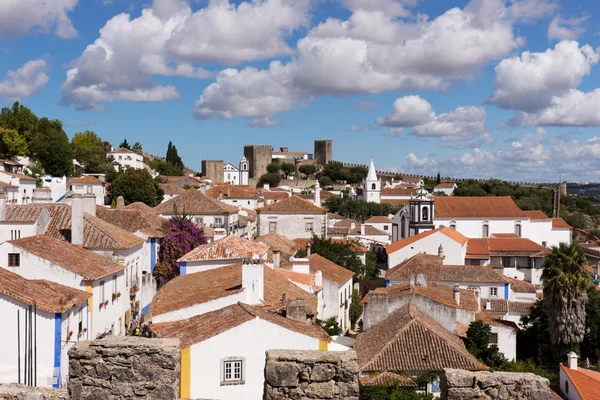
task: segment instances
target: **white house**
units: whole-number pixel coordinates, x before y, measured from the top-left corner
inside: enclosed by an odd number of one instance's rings
[[[274,232],[289,239],[304,238],[311,238],[315,235],[319,237],[326,237],[327,226],[326,225],[326,209],[316,205],[309,201],[296,196],[291,196],[272,204],[257,209],[258,217],[258,236],[263,236],[270,232]]]
[[[0,315],[2,315],[2,323],[0,327],[0,353],[0,383],[17,383],[58,388],[65,386],[68,373],[68,362],[67,351],[80,340],[88,340],[88,300],[91,294],[81,290],[62,285],[46,280],[29,280],[0,267]],[[35,354],[34,375],[27,372],[25,357],[30,351]],[[29,337],[33,338],[33,344],[27,341]]]
[[[371,159],[369,167],[367,176],[363,181],[362,195],[359,199],[369,202],[380,203],[381,199],[381,180],[377,176],[373,160]]]
[[[104,205],[104,201],[106,194],[105,190],[104,183],[97,178],[93,176],[84,176],[77,178],[70,178],[67,183],[70,191],[74,193],[83,195],[87,193],[93,193],[95,196],[95,200],[97,205]]]
[[[253,210],[264,206],[264,200],[261,195],[259,190],[254,187],[229,184],[223,184],[221,185],[217,185],[207,190],[206,195],[212,198],[220,201],[228,205],[238,207],[242,207]]]
[[[460,265],[464,264],[468,239],[460,233],[448,227],[444,227],[431,230],[425,231],[416,235],[396,241],[387,246],[386,250],[388,257],[388,267],[392,268],[407,259],[421,253],[443,256],[443,264]]]
[[[121,148],[113,149],[107,153],[107,159],[113,162],[116,171],[123,170],[129,168],[141,169],[145,168],[145,166],[142,155],[132,150]]]
[[[582,368],[578,366],[578,355],[571,351],[567,356],[568,360],[567,365],[560,363],[559,381],[560,389],[564,397],[569,400],[584,400],[597,398],[600,390],[600,372],[588,369]]]
[[[368,225],[385,232],[391,237],[392,219],[386,216],[373,216],[364,222],[365,225]]]
[[[441,183],[435,186],[433,190],[434,193],[442,193],[448,196],[451,196],[457,187],[456,183],[450,182],[448,183]]]
[[[65,197],[67,189],[67,180],[66,176],[60,177],[54,177],[50,175],[46,175],[41,178],[42,182],[42,186],[50,188],[52,202],[57,202],[61,200]]]
[[[185,189],[182,188],[172,183],[161,183],[160,182],[159,187],[164,191],[162,203],[172,199],[185,192]]]
[[[24,237],[39,235],[43,233],[50,220],[50,213],[42,207],[36,207],[35,211],[26,209],[22,206],[7,206],[7,200],[5,194],[0,193],[0,243],[9,240],[17,239]]]
[[[233,164],[229,163],[225,164],[223,168],[224,172],[224,182],[233,185],[249,185],[249,163],[245,156],[243,156],[239,163],[239,167],[235,167]]]
[[[178,259],[180,275],[184,275],[216,268],[228,265],[237,264],[241,263],[245,260],[266,260],[269,246],[263,243],[251,241],[234,235],[230,235],[225,237],[204,245],[200,245]]]
[[[365,246],[376,245],[386,245],[390,243],[390,237],[388,232],[378,229],[373,226],[366,223],[360,223],[352,219],[349,218],[337,223],[332,227],[327,229],[327,238],[330,238],[334,240],[345,240],[358,242]]]
[[[519,329],[516,322],[504,319],[497,315],[484,311],[477,313],[475,316],[476,320],[480,321],[490,326],[491,330],[490,344],[498,345],[499,350],[509,361],[516,361],[517,333]]]
[[[0,182],[7,186],[7,194],[10,196],[9,200],[11,204],[28,204],[32,201],[33,194],[36,188],[36,179],[32,177],[18,173],[8,172],[4,170],[0,170]],[[15,194],[14,187],[18,188]]]
[[[158,337],[174,337],[181,339],[181,375],[180,398],[208,398],[230,400],[262,398],[264,383],[265,351],[281,349],[292,350],[328,350],[332,340],[321,327],[275,314],[243,303],[236,303],[226,307],[180,321],[161,323],[153,323],[151,329]]]
[[[184,213],[191,217],[196,224],[203,225],[217,229],[224,229],[227,234],[238,234],[238,208],[223,203],[204,194],[200,191],[192,188],[174,198],[162,203],[154,208],[154,212],[158,215],[164,218],[171,218],[176,212],[180,214]]]
[[[89,339],[93,339],[102,333],[112,330],[113,334],[124,334],[125,314],[128,305],[128,291],[125,285],[124,265],[116,263],[83,248],[45,235],[40,235],[11,241],[0,244],[0,258],[2,267],[21,276],[26,279],[46,280],[76,289],[82,290],[93,295],[88,301],[88,313]]]

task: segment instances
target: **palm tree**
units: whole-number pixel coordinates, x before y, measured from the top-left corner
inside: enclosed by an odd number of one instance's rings
[[[591,284],[591,277],[584,267],[586,260],[583,248],[575,244],[560,243],[558,247],[552,245],[551,252],[546,256],[542,276],[544,297],[548,312],[550,339],[553,344],[570,346],[579,344],[584,339],[586,318],[586,307],[588,300],[587,291]]]

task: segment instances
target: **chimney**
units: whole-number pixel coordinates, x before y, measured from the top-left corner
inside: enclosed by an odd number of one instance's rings
[[[260,304],[264,299],[264,264],[260,261],[250,261],[242,264],[242,288],[244,289],[246,298],[245,303],[253,305]]]
[[[489,301],[486,301],[485,306],[486,311],[490,311],[491,309],[491,301],[487,300]]]
[[[206,187],[205,185],[201,185],[199,188],[199,191],[202,193],[200,194],[206,195]]]
[[[93,216],[96,216],[96,197],[94,193],[88,192],[83,195],[83,208],[84,212],[89,214]]]
[[[286,308],[286,316],[287,318],[303,322],[306,322],[307,318],[307,314],[306,307],[304,299],[295,299],[293,300],[288,300]]]
[[[351,222],[350,226],[351,230],[354,230],[356,228],[356,224],[353,222]]]
[[[49,187],[41,187],[35,189],[32,196],[32,202],[33,204],[37,204],[52,203],[51,192]]]
[[[280,266],[281,255],[279,250],[273,250],[273,267],[275,268],[279,268]]]
[[[363,330],[367,331],[386,319],[388,315],[388,296],[387,292],[370,291],[368,295],[368,303],[365,304],[363,319],[364,323]]]
[[[453,297],[457,304],[460,306],[460,289],[458,284],[455,284],[454,286],[453,293]]]
[[[6,217],[6,204],[7,202],[5,193],[0,193],[0,221],[4,221]]]
[[[287,153],[289,148],[287,147],[280,147],[280,152],[282,152]]]
[[[475,288],[474,293],[476,299],[477,305],[477,312],[480,312],[481,310],[480,292],[480,290]]]
[[[415,279],[414,275],[411,274],[409,282],[409,286],[411,294],[413,292],[414,292],[415,283]]]
[[[438,248],[438,257],[444,257],[444,250],[442,244],[440,244],[440,246]]]
[[[75,245],[83,246],[84,232],[84,200],[82,194],[73,194],[71,204],[71,243]]]
[[[578,368],[578,358],[577,354],[572,351],[571,352],[567,354],[568,361],[568,365],[569,369],[573,370],[577,370]]]
[[[365,234],[365,225],[363,222],[360,226],[360,231],[362,236],[366,235]]]
[[[310,239],[307,243],[307,247],[306,251],[307,253],[307,257],[310,257],[311,253],[311,248],[312,246],[311,243]]]
[[[319,182],[317,181],[315,185],[314,202],[315,205],[319,207],[321,207],[321,202],[320,191],[321,191]]]
[[[263,183],[263,188],[265,191],[269,191],[270,189],[270,184],[266,183],[264,185]]]
[[[319,287],[323,285],[323,277],[321,269],[315,272],[315,286]]]
[[[223,200],[223,192],[220,190],[219,189],[218,198],[219,200]]]
[[[310,263],[309,259],[305,258],[294,258],[292,262],[292,271],[295,272],[306,274],[310,274]]]
[[[116,202],[116,208],[119,209],[123,209],[125,206],[125,204],[123,196],[118,196]]]

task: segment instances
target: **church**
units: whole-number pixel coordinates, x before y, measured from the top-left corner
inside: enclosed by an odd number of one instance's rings
[[[239,163],[239,167],[235,167],[232,163],[228,163],[223,166],[224,173],[223,175],[224,183],[228,183],[232,185],[249,185],[249,163],[246,157],[243,155]]]

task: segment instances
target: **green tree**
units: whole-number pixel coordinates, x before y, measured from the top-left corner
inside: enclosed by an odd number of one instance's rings
[[[363,311],[363,307],[361,303],[361,300],[359,292],[357,289],[353,289],[352,297],[352,301],[350,306],[349,315],[352,329],[354,329],[357,322],[361,315]]]
[[[127,149],[131,150],[131,147],[126,138],[123,141],[119,146],[119,148]]]
[[[119,196],[123,196],[126,204],[137,202],[142,202],[151,207],[153,207],[161,203],[163,198],[164,192],[145,169],[128,169],[116,177],[111,184],[110,189],[110,194],[111,202]]]
[[[326,331],[328,335],[332,336],[339,335],[343,333],[336,318],[335,317],[331,317],[330,319],[324,320],[316,319],[316,323],[322,327]]]
[[[9,159],[13,159],[18,156],[28,156],[28,145],[26,140],[24,136],[20,135],[17,130],[13,129],[6,128],[0,127],[0,155],[5,158]]]
[[[135,142],[132,148],[132,150],[137,152],[140,153],[142,152],[142,144],[139,142]]]
[[[441,183],[441,177],[439,171],[436,178],[436,183],[439,184]]]
[[[307,177],[315,173],[317,169],[317,167],[313,164],[306,164],[302,165],[298,168],[299,172],[307,176]]]
[[[55,176],[69,176],[73,169],[73,159],[74,154],[67,136],[62,127],[62,122],[58,120],[50,120],[46,118],[40,118],[38,125],[38,131],[35,140],[30,143],[30,152],[32,156],[38,160],[46,173]]]
[[[280,167],[281,169],[281,170],[286,178],[291,174],[295,172],[295,165],[290,163],[282,163]]]
[[[546,256],[542,276],[544,297],[548,311],[550,339],[553,344],[572,348],[582,342],[585,333],[586,313],[586,307],[588,300],[588,290],[591,285],[591,277],[584,267],[586,259],[583,249],[575,243],[569,245],[561,242],[558,247],[551,247],[551,252]]]
[[[71,145],[73,149],[75,158],[82,164],[83,164],[86,172],[93,173],[100,173],[106,171],[107,167],[106,153],[104,148],[104,144],[101,138],[96,135],[93,131],[76,132],[71,140]]]
[[[339,213],[339,214],[346,217],[355,219],[358,221],[364,221],[373,216],[386,216],[390,214],[395,214],[399,211],[401,207],[383,203],[379,204],[360,200],[353,200],[347,197],[342,198],[338,197],[330,197],[325,201],[325,205],[331,213]]]
[[[281,180],[281,177],[279,173],[268,173],[263,175],[262,175],[259,181],[259,184],[263,184],[264,185],[265,183],[270,185],[270,187],[278,187]]]
[[[183,168],[184,165],[182,160],[178,153],[176,146],[172,144],[171,140],[168,145],[168,147],[166,155],[166,162],[177,166],[181,166]]]
[[[326,188],[333,186],[334,182],[329,177],[325,176],[319,179],[319,183],[321,187]]]
[[[582,359],[587,358],[591,358],[596,361],[597,364],[600,364],[600,292],[593,286],[588,292],[588,303],[586,313],[586,329],[583,341],[581,345],[581,351]]]
[[[506,364],[507,360],[495,344],[490,344],[491,333],[491,327],[481,321],[475,321],[470,324],[466,334],[465,345],[470,353],[479,360],[490,367],[496,369],[502,368]]]
[[[278,162],[271,162],[271,163],[267,165],[267,172],[273,174],[277,173],[278,174],[281,170],[282,166],[283,165]]]
[[[32,142],[36,135],[38,124],[38,117],[28,108],[22,105],[18,102],[15,102],[11,108],[5,107],[0,111],[0,127],[16,130],[20,136],[24,138],[28,145]]]
[[[166,176],[184,176],[184,169],[182,165],[177,165],[167,162],[160,161],[154,165],[154,169],[161,175]]]
[[[403,180],[403,175],[397,174],[396,173],[392,179],[396,181],[400,181]]]

